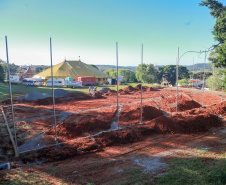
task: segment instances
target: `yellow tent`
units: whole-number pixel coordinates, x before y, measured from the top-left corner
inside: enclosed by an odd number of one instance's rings
[[[99,78],[102,82],[103,80],[105,81],[108,76],[106,73],[104,73],[96,68],[92,66],[86,64],[80,61],[66,61],[66,60],[58,64],[53,67],[53,78],[57,79],[61,78],[65,79],[67,77],[71,77],[76,80],[77,80],[78,77],[96,77],[97,80]],[[34,76],[34,78],[41,78],[46,80],[47,79],[51,78],[51,68],[49,68],[44,71]]]

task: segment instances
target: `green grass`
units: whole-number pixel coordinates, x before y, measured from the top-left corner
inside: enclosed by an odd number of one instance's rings
[[[203,185],[222,184],[226,184],[226,160],[225,156],[221,154],[217,154],[213,156],[209,151],[204,152],[200,152],[200,148],[194,151],[197,154],[186,152],[180,152],[178,157],[175,157],[171,158],[172,162],[170,167],[163,176],[155,176],[154,179],[157,185],[158,184],[173,184],[178,185],[185,184],[198,184]]]
[[[22,85],[12,84],[12,91],[13,97],[16,97],[20,96],[25,95],[31,92],[38,92],[42,93],[51,94],[52,90],[52,88],[50,87],[38,87],[28,86]],[[4,100],[10,97],[9,94],[9,88],[8,83],[0,83],[0,101]],[[60,88],[71,92],[79,92],[88,93],[88,90],[89,86],[84,86],[82,87],[76,87],[75,89],[71,88],[64,87]],[[113,90],[117,90],[117,86],[115,85],[97,85],[97,89],[98,91],[103,87],[108,87]],[[140,83],[127,83],[127,85],[121,85],[120,84],[119,89],[122,89],[130,85],[134,87]],[[145,86],[149,86],[150,87],[154,85],[149,84],[144,84]],[[57,89],[56,87],[55,89]]]
[[[126,177],[126,182],[121,182],[117,185],[135,184],[141,184],[143,185],[150,184],[150,180],[149,178],[149,183],[147,179],[148,179],[147,174],[143,173],[143,171],[142,170],[137,168],[132,167],[127,169],[122,174],[123,177]]]

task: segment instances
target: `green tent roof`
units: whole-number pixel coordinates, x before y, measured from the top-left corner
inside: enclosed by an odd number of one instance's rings
[[[109,76],[105,73],[92,66],[86,64],[80,61],[66,61],[65,59],[65,61],[58,64],[53,67],[53,77],[56,78],[62,78],[78,76],[83,77],[88,77],[105,78]],[[44,71],[36,75],[35,74],[35,78],[43,78],[47,79],[51,78],[51,68],[49,68]]]

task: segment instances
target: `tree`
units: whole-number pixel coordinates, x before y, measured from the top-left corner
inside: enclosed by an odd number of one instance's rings
[[[0,82],[4,82],[5,74],[6,62],[0,59]]]
[[[214,63],[215,67],[226,67],[226,6],[216,0],[205,0],[200,3],[201,6],[205,6],[209,8],[211,10],[210,14],[215,18],[216,18],[216,22],[214,26],[214,30],[212,32],[216,41],[218,41],[218,45],[214,45],[215,50],[215,54],[216,54],[211,61]]]
[[[0,82],[4,82],[5,72],[3,65],[0,63]]]
[[[117,72],[113,69],[107,69],[109,70],[105,70],[104,73],[108,74],[110,78],[116,78],[117,74]]]
[[[165,65],[167,66],[160,67],[159,70],[159,75],[160,73],[159,77],[163,77],[169,82],[173,85],[175,85],[176,81],[176,65]],[[189,74],[190,74],[187,68],[183,66],[179,65],[181,66],[178,66],[178,80],[185,79],[189,78]]]
[[[223,71],[219,70],[216,70],[214,74],[214,78],[213,80],[213,75],[209,77],[206,81],[207,86],[212,90],[221,90],[222,86],[222,81]]]
[[[35,69],[35,73],[39,73],[43,71],[44,68],[42,67],[36,67]]]
[[[119,76],[123,76],[124,77],[124,81],[129,82],[136,82],[137,81],[136,78],[135,72],[132,71],[128,69],[120,69],[119,72]]]
[[[158,82],[158,70],[155,68],[153,64],[148,64],[150,65],[144,64],[143,63],[142,74],[142,78],[144,82],[149,83],[154,83]],[[141,66],[140,64],[137,68],[137,72],[136,75],[137,81],[141,81]]]
[[[180,79],[182,80],[178,80],[178,84],[182,86],[189,86],[189,82],[185,79]]]
[[[18,66],[17,66],[13,63],[11,64],[9,64],[10,71],[11,75],[12,73],[16,73],[18,68]]]

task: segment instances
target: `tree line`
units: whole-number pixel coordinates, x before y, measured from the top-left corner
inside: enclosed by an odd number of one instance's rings
[[[161,82],[163,78],[173,85],[175,85],[176,81],[176,65],[168,65],[157,68],[152,64],[143,64],[142,71],[142,81],[146,83],[161,83]],[[141,80],[141,65],[139,65],[136,72],[134,72],[128,69],[121,69],[118,71],[119,75],[124,77],[124,81],[129,82],[140,82]],[[188,69],[186,67],[182,66],[178,66],[179,76],[178,74],[178,79],[182,79],[186,78],[186,79],[190,77],[190,73]],[[110,78],[116,78],[117,76],[117,71],[114,69],[108,69],[110,70],[105,70],[104,72],[109,75]]]

